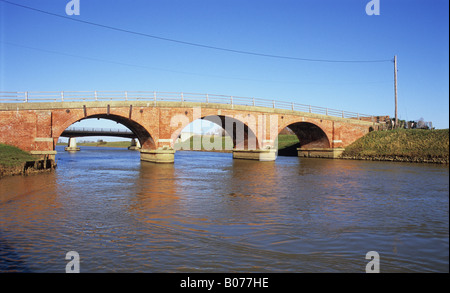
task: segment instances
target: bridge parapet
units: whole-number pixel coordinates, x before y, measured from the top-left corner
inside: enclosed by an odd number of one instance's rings
[[[25,91],[23,92],[0,92],[0,103],[17,103],[82,102],[113,101],[143,101],[156,103],[159,102],[189,102],[211,104],[222,104],[258,107],[289,110],[336,117],[370,121],[375,122],[375,116],[353,112],[291,102],[273,100],[249,97],[231,96],[226,95],[174,92],[140,91],[62,91],[58,92],[54,91],[43,92],[31,91]]]

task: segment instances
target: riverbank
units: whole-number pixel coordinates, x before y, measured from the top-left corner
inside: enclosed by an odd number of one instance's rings
[[[346,147],[341,157],[343,159],[351,159],[381,161],[414,162],[421,163],[430,163],[449,164],[449,129],[434,130],[414,129],[395,129],[397,130],[377,131],[373,131]]]
[[[104,141],[100,142],[87,142],[77,143],[77,146],[85,146],[104,147],[109,147],[122,148],[126,148],[130,146],[131,145],[130,141]],[[67,146],[67,144],[58,143],[57,145],[62,145]]]
[[[414,129],[395,129],[397,130],[373,131],[346,147],[340,159],[410,162],[449,164],[449,129],[434,130]],[[299,142],[296,135],[283,134],[278,136],[278,155],[283,156],[298,156]],[[116,147],[129,147],[130,141],[119,141],[117,142],[101,142],[83,143],[77,144],[81,146]],[[232,146],[231,138],[227,136],[222,138],[215,146],[221,146],[223,150],[210,150],[214,152],[231,152]],[[187,142],[175,144],[178,149],[189,150],[194,150],[194,145],[199,141],[203,141],[203,137],[191,138]],[[209,151],[202,146],[198,151]],[[214,141],[210,141],[212,145]]]
[[[46,172],[54,168],[48,166],[47,162],[42,160],[38,160],[34,157],[28,153],[16,147],[4,144],[0,144],[0,178],[5,176],[22,175],[26,175],[39,172]]]

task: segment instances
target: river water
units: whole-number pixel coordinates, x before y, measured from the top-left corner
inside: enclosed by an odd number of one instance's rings
[[[449,167],[441,165],[280,157],[274,162],[233,160],[231,154],[180,151],[175,154],[175,164],[160,165],[140,161],[138,152],[124,149],[84,147],[78,153],[68,153],[58,146],[58,167],[54,172],[27,176],[0,178],[0,272],[65,272],[67,251],[79,252],[81,272],[357,272],[364,273],[367,264],[366,253],[375,250],[379,255],[380,272],[449,272]]]

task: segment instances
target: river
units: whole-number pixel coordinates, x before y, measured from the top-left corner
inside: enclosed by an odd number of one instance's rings
[[[379,254],[379,268],[381,272],[449,272],[449,166],[444,165],[280,157],[274,162],[233,160],[231,154],[180,151],[175,154],[175,163],[164,165],[140,162],[139,152],[113,148],[81,147],[81,152],[69,153],[57,146],[58,167],[54,172],[25,176],[0,178],[0,272],[66,272],[66,252],[75,251],[80,255],[80,272],[299,272],[357,272],[364,273],[367,265],[366,252],[375,251]]]

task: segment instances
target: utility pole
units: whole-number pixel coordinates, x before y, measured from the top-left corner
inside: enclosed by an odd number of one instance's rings
[[[394,128],[397,128],[398,126],[398,110],[397,93],[397,55],[395,55],[394,58],[394,81],[395,99],[395,123]]]

